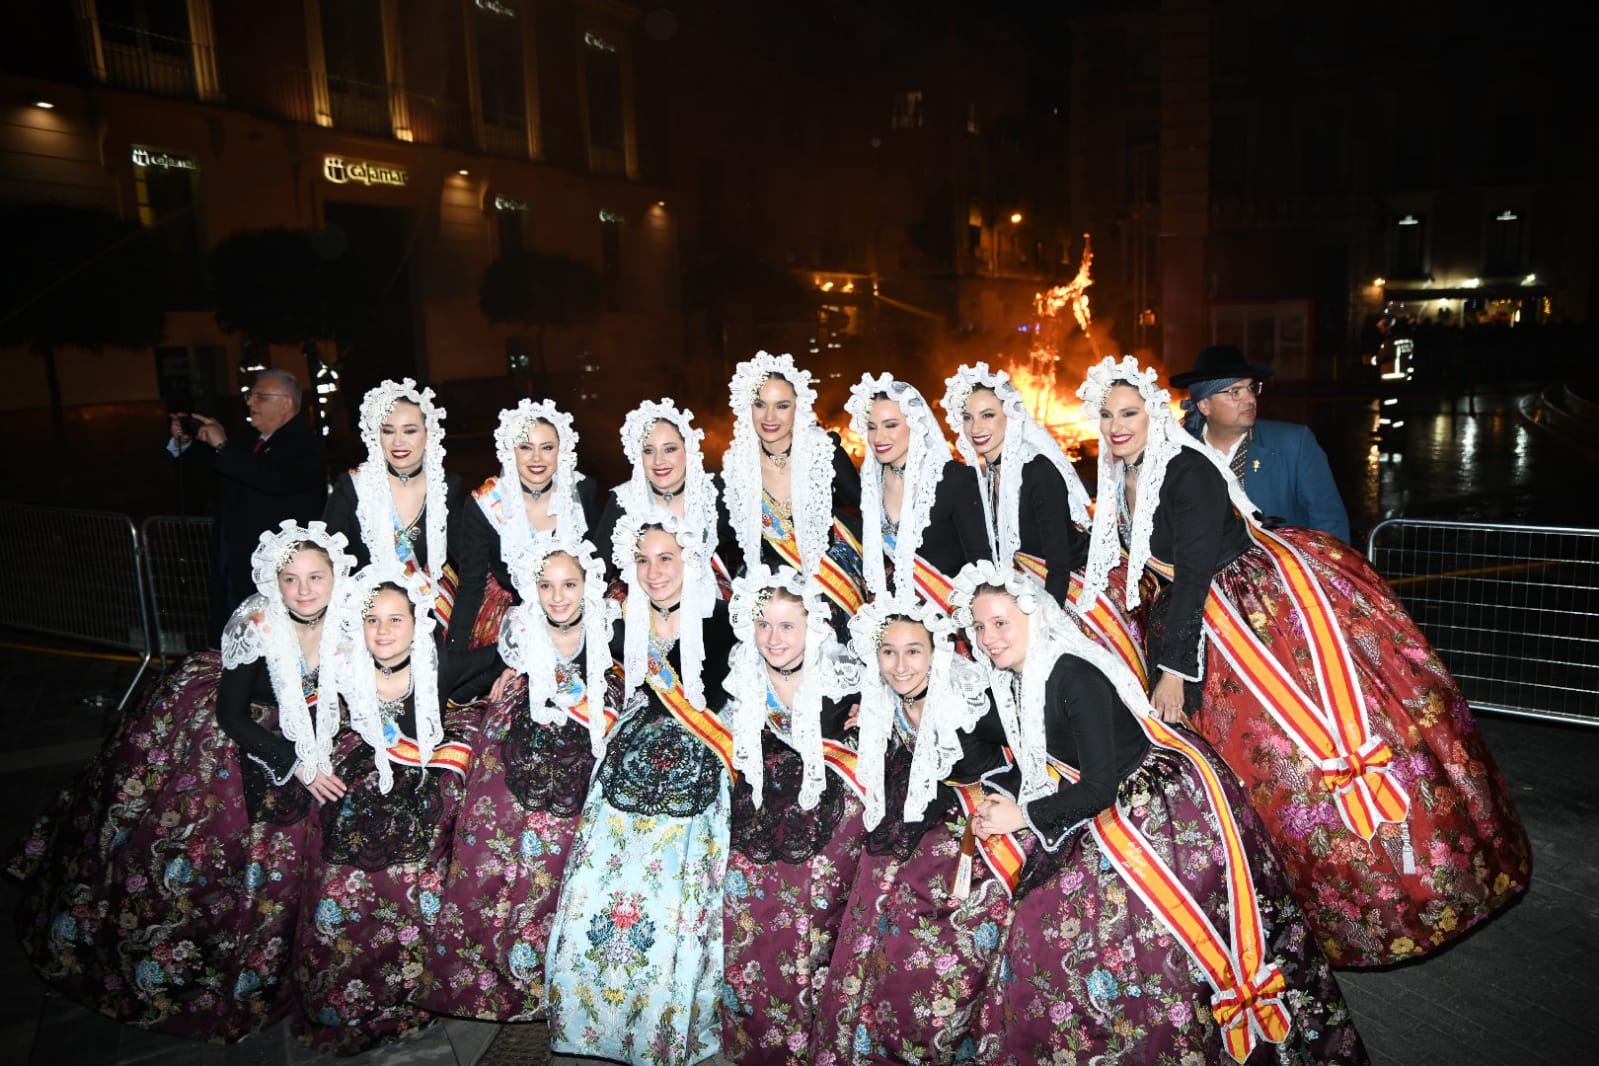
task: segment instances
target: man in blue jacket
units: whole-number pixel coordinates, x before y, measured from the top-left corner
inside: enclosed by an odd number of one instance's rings
[[[1257,419],[1258,397],[1272,369],[1249,363],[1237,346],[1215,345],[1200,350],[1193,370],[1171,376],[1171,385],[1189,390],[1184,423],[1187,430],[1226,459],[1252,501],[1260,508],[1268,523],[1319,529],[1347,543],[1350,538],[1350,523],[1324,453],[1307,426]]]

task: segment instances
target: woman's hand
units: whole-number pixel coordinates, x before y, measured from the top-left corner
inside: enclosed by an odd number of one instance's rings
[[[318,771],[313,779],[306,787],[318,803],[331,802],[342,799],[346,792],[346,785],[338,776],[324,771]]]
[[[489,701],[496,703],[502,699],[511,680],[517,676],[517,671],[507,667],[502,672],[489,691]]]
[[[1025,827],[1026,822],[1021,808],[1015,801],[1000,795],[991,794],[982,801],[973,817],[972,829],[975,835],[985,840],[994,835],[1015,832]]]
[[[844,731],[859,728],[860,704],[858,703],[852,704],[844,725]]]
[[[1178,725],[1186,721],[1184,713],[1184,680],[1176,675],[1165,671],[1160,671],[1160,676],[1150,697],[1151,703],[1162,721]]]

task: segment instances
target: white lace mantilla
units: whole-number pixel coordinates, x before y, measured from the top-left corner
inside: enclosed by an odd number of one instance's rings
[[[527,441],[533,425],[541,421],[555,429],[558,443],[556,468],[548,490],[551,494],[550,513],[555,519],[554,532],[579,539],[587,534],[587,522],[577,491],[582,476],[577,469],[577,445],[579,440],[571,415],[558,409],[553,401],[524,399],[514,408],[502,410],[494,437],[496,453],[500,466],[500,491],[504,498],[497,514],[489,501],[481,499],[478,504],[500,536],[501,557],[507,562],[539,535],[527,515],[521,492],[520,471],[516,456],[517,446]]]
[[[910,441],[904,464],[904,488],[893,559],[894,565],[894,589],[889,591],[883,561],[886,549],[883,531],[883,487],[885,465],[868,452],[861,465],[864,576],[870,595],[914,596],[914,566],[950,452],[933,412],[918,390],[886,373],[878,377],[863,374],[846,405],[853,431],[865,441],[871,410],[877,399],[885,397],[897,404],[910,427]]]
[[[629,590],[623,610],[624,642],[623,665],[625,691],[631,693],[644,683],[647,667],[652,609],[647,595],[639,581],[634,559],[643,530],[656,525],[673,535],[681,551],[684,579],[679,619],[680,675],[686,696],[694,706],[707,709],[703,679],[705,648],[702,622],[713,614],[717,597],[716,585],[689,579],[702,571],[707,561],[697,531],[676,515],[624,513],[616,525],[612,547],[612,559]]]
[[[694,426],[692,410],[678,408],[670,398],[658,401],[645,401],[627,415],[621,430],[622,445],[631,473],[629,479],[614,490],[623,512],[653,517],[673,513],[651,488],[642,455],[645,440],[657,422],[664,421],[674,426],[682,437],[685,450],[685,479],[683,487],[683,519],[697,528],[704,548],[705,567],[698,580],[715,582],[710,562],[718,546],[718,494],[714,478],[705,471],[703,449],[704,431]]]
[[[1169,391],[1158,387],[1156,369],[1142,367],[1132,355],[1118,361],[1108,356],[1088,371],[1087,378],[1077,391],[1084,419],[1098,421],[1108,393],[1115,384],[1125,383],[1135,387],[1143,399],[1148,418],[1147,439],[1139,477],[1136,510],[1132,518],[1126,587],[1126,606],[1130,610],[1140,605],[1139,578],[1150,557],[1150,542],[1161,491],[1170,462],[1183,447],[1198,452],[1221,473],[1233,503],[1248,522],[1258,525],[1255,508],[1222,457],[1186,432],[1171,411]],[[1085,579],[1076,603],[1089,606],[1107,588],[1109,574],[1122,557],[1118,527],[1118,505],[1125,479],[1125,464],[1112,457],[1109,443],[1101,435],[1098,467],[1099,503],[1093,521]]]
[[[424,528],[428,563],[427,574],[430,589],[438,581],[448,557],[447,530],[448,526],[447,489],[444,468],[445,410],[435,404],[432,388],[418,390],[413,379],[405,378],[398,382],[387,380],[367,392],[362,401],[359,420],[361,435],[368,457],[353,475],[357,498],[357,512],[362,538],[371,561],[397,559],[393,538],[398,515],[389,485],[388,469],[381,442],[381,426],[398,401],[407,401],[421,408],[426,438],[421,471],[426,481]]]

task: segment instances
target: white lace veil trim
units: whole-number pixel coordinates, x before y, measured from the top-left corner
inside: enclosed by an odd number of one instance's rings
[[[946,392],[941,403],[962,459],[980,473],[983,505],[997,559],[1011,560],[1020,549],[1020,514],[1021,470],[1036,456],[1043,455],[1058,470],[1066,485],[1072,521],[1086,527],[1090,521],[1089,495],[1071,461],[1054,437],[1031,416],[1023,397],[1004,370],[992,371],[985,362],[960,367],[946,382]],[[998,515],[993,514],[991,483],[993,472],[980,458],[965,431],[963,418],[970,395],[977,387],[986,387],[996,394],[1006,418],[1006,434],[1001,446],[1000,467],[1012,473],[1002,479]]]
[[[676,515],[624,513],[616,525],[611,558],[629,589],[622,614],[624,627],[623,658],[625,692],[631,693],[644,683],[648,656],[652,612],[646,592],[639,583],[634,556],[644,530],[657,526],[674,536],[682,553],[684,577],[679,623],[680,675],[686,697],[697,708],[707,709],[703,676],[705,649],[702,622],[713,614],[717,595],[717,586],[692,579],[692,575],[699,574],[707,561],[699,534]]]
[[[393,776],[385,740],[376,681],[377,669],[364,641],[364,616],[379,586],[390,582],[404,591],[412,606],[415,627],[410,657],[419,759],[424,767],[444,737],[438,688],[436,644],[433,637],[432,594],[419,575],[407,575],[395,560],[370,564],[356,573],[338,599],[338,615],[345,655],[338,687],[349,710],[350,725],[372,748],[381,792],[387,793],[392,786]]]
[[[900,816],[908,822],[921,818],[941,781],[948,777],[964,752],[958,733],[970,731],[988,710],[987,677],[975,664],[954,654],[954,624],[933,602],[880,597],[864,605],[850,620],[851,650],[861,665],[860,704],[857,769],[865,798],[864,825],[874,829],[885,813],[884,775],[888,744],[899,698],[882,675],[877,652],[889,623],[904,618],[922,625],[930,633],[932,660],[920,724],[917,729],[905,804]]]
[[[527,440],[533,424],[542,421],[552,426],[557,436],[558,446],[556,467],[550,487],[552,494],[550,512],[555,518],[555,533],[580,539],[587,534],[587,521],[576,489],[583,476],[577,471],[577,446],[579,439],[571,415],[558,409],[553,401],[524,399],[514,408],[502,410],[494,437],[496,454],[500,465],[500,484],[503,500],[499,522],[490,508],[484,507],[485,514],[499,532],[502,559],[508,562],[513,555],[521,553],[537,535],[521,503],[520,471],[516,459],[516,447]]]
[[[1041,581],[1028,572],[1000,569],[988,560],[964,566],[952,593],[957,621],[963,626],[978,658],[990,678],[990,687],[1010,746],[1022,772],[1019,803],[1053,794],[1057,789],[1048,774],[1047,736],[1045,729],[1047,682],[1060,656],[1068,653],[1086,660],[1109,679],[1123,703],[1139,717],[1152,717],[1154,713],[1141,681],[1119,657],[1086,636],[1069,609],[1048,596]],[[1020,706],[1016,700],[1015,673],[995,667],[978,645],[972,630],[971,603],[977,588],[990,585],[1003,588],[1029,617],[1029,641],[1020,679]]]
[[[507,560],[511,580],[521,602],[508,610],[500,631],[499,654],[508,667],[526,676],[530,716],[534,722],[549,726],[561,725],[572,702],[570,697],[558,691],[555,678],[558,656],[536,588],[549,556],[563,552],[573,558],[583,573],[583,634],[585,654],[584,688],[588,704],[588,728],[591,748],[597,759],[603,755],[605,747],[606,671],[611,664],[609,641],[613,624],[620,614],[620,604],[606,598],[605,571],[592,542],[556,531],[532,541]]]
[[[425,475],[425,531],[429,585],[436,582],[447,562],[447,489],[444,469],[445,409],[436,405],[431,387],[418,391],[414,379],[406,378],[398,382],[387,380],[368,391],[362,401],[359,418],[361,438],[367,450],[367,460],[354,474],[357,497],[357,513],[363,542],[372,561],[395,559],[394,534],[395,508],[388,481],[387,464],[381,445],[381,426],[399,400],[411,402],[421,409],[426,436],[421,473]]]
[[[332,773],[331,754],[339,726],[338,691],[340,634],[334,609],[338,593],[355,567],[355,559],[345,551],[348,542],[342,533],[330,533],[322,521],[314,521],[302,526],[284,519],[277,532],[264,531],[252,556],[252,578],[258,591],[239,606],[224,629],[221,645],[223,669],[232,669],[255,661],[264,655],[278,708],[278,729],[295,747],[300,777],[309,784],[319,770]],[[317,701],[314,721],[306,700],[301,675],[301,652],[295,626],[278,587],[278,574],[292,559],[297,545],[310,543],[320,547],[329,557],[333,574],[330,601],[319,632]]]
[[[833,520],[833,442],[816,420],[816,395],[810,372],[796,368],[791,354],[776,356],[763,351],[737,365],[729,385],[730,407],[734,416],[733,438],[723,457],[722,474],[728,514],[745,564],[759,560],[762,539],[760,442],[754,426],[752,406],[761,385],[771,376],[782,377],[794,388],[796,400],[790,467],[792,492],[791,505],[798,549],[806,577],[814,576],[819,570]]]
[[[714,478],[705,471],[703,448],[704,431],[694,426],[692,410],[678,408],[670,398],[663,398],[659,401],[645,401],[627,414],[620,432],[623,448],[631,473],[628,481],[616,487],[618,502],[622,512],[652,516],[672,513],[652,491],[644,466],[642,451],[645,440],[657,421],[666,421],[678,430],[685,447],[684,518],[698,527],[704,548],[705,570],[700,579],[715,582],[710,562],[718,546],[718,495]]]
[[[1135,357],[1129,355],[1118,361],[1109,355],[1088,370],[1087,378],[1076,392],[1083,401],[1082,417],[1097,423],[1109,389],[1122,381],[1135,387],[1143,398],[1148,416],[1148,429],[1130,537],[1125,602],[1129,611],[1140,604],[1139,579],[1150,556],[1150,539],[1168,465],[1181,448],[1189,448],[1204,456],[1222,475],[1232,502],[1246,520],[1257,525],[1256,509],[1222,457],[1186,432],[1171,412],[1169,392],[1156,384],[1157,370],[1142,368]],[[1108,443],[1101,438],[1098,466],[1099,500],[1093,522],[1085,578],[1076,604],[1091,604],[1106,589],[1110,573],[1122,556],[1118,527],[1118,508],[1126,465],[1112,457]]]
[[[799,686],[791,709],[791,731],[787,736],[773,729],[773,734],[797,752],[803,761],[799,806],[810,810],[820,800],[825,784],[821,720],[823,698],[839,699],[859,689],[860,668],[836,642],[824,593],[815,580],[807,580],[786,565],[774,572],[759,562],[743,576],[734,579],[729,611],[733,631],[738,642],[732,655],[725,685],[731,701],[731,725],[734,743],[733,765],[751,788],[755,807],[763,803],[762,729],[770,728],[768,708],[769,675],[755,639],[755,630],[774,589],[783,589],[800,599],[806,612],[806,634]]]
[[[875,378],[865,373],[853,388],[845,409],[851,417],[851,429],[865,441],[872,405],[882,396],[897,404],[910,427],[910,440],[904,463],[904,491],[893,559],[895,574],[893,596],[914,596],[914,567],[944,469],[951,456],[936,417],[919,390],[887,373]],[[884,465],[868,451],[861,464],[864,574],[869,593],[874,596],[889,594],[884,564],[885,544],[882,530]]]

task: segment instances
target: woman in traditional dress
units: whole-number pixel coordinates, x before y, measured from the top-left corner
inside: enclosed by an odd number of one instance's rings
[[[645,1064],[694,1064],[720,1050],[723,884],[727,868],[731,733],[720,713],[726,701],[721,683],[732,642],[724,604],[710,587],[683,579],[705,565],[697,537],[670,517],[658,522],[627,514],[617,526],[612,558],[628,577],[621,648],[627,698],[596,770],[565,872],[548,951],[551,1037],[554,1051]]]
[[[859,774],[865,794],[866,838],[856,877],[840,924],[831,968],[816,1012],[815,1063],[820,1066],[866,1063],[951,1063],[974,1053],[970,1031],[985,976],[1010,912],[1009,887],[989,863],[1003,856],[975,857],[976,841],[968,831],[968,818],[981,800],[980,777],[1004,761],[998,745],[964,735],[991,712],[986,675],[974,662],[954,654],[952,623],[932,603],[878,599],[864,606],[851,622],[853,652],[864,665],[859,722]]]
[[[514,408],[502,411],[494,438],[500,471],[472,492],[472,502],[460,509],[457,539],[460,570],[452,615],[461,621],[450,629],[445,649],[454,683],[452,695],[460,702],[484,693],[498,672],[497,646],[501,622],[510,606],[520,601],[506,560],[525,551],[535,539],[552,533],[580,541],[587,533],[597,505],[592,482],[577,470],[577,437],[571,415],[556,408],[554,402],[524,399]]]
[[[698,531],[722,598],[730,595],[729,575],[716,555],[719,533],[719,496],[714,477],[704,470],[703,431],[695,426],[693,411],[678,408],[672,399],[664,398],[658,401],[644,401],[627,414],[620,431],[622,446],[631,471],[629,479],[610,490],[592,539],[608,568],[615,526],[624,514],[655,516],[671,515]]]
[[[787,565],[822,581],[840,635],[862,601],[862,566],[859,531],[852,513],[860,507],[860,477],[840,442],[817,423],[811,373],[797,369],[791,356],[760,352],[737,366],[728,387],[734,419],[733,437],[722,464],[722,498],[727,526],[720,539],[734,574],[761,562],[771,568]]]
[[[339,477],[326,505],[324,519],[329,529],[345,535],[359,566],[396,562],[406,574],[420,574],[432,594],[432,609],[442,629],[448,626],[456,585],[451,517],[460,514],[463,492],[459,476],[444,472],[445,410],[435,404],[432,388],[418,390],[412,378],[384,382],[367,391],[360,408],[360,434],[368,453],[365,463]],[[460,624],[473,625],[470,617]]]
[[[16,922],[24,953],[48,984],[112,1019],[179,1036],[231,1042],[258,1031],[288,1011],[282,988],[299,910],[301,858],[313,801],[336,801],[343,790],[328,759],[337,718],[337,627],[325,620],[331,596],[353,567],[342,538],[316,521],[304,528],[288,521],[263,535],[251,559],[258,592],[238,607],[224,633],[223,650],[192,654],[116,732],[50,812],[40,818],[7,869],[24,884]]]
[[[1034,577],[984,563],[966,568],[956,581],[957,616],[991,674],[992,693],[1019,772],[994,782],[974,821],[976,835],[991,842],[1007,837],[1026,858],[1017,887],[1015,910],[985,989],[978,1021],[978,1061],[997,1066],[1028,1066],[1060,1060],[1142,1063],[1193,1061],[1328,1063],[1365,1062],[1365,1055],[1325,956],[1304,919],[1268,834],[1219,759],[1197,740],[1154,719],[1140,681],[1125,663],[1090,640]]]
[[[590,543],[557,533],[528,542],[511,562],[510,575],[522,602],[507,613],[499,637],[500,655],[514,675],[484,712],[481,745],[468,776],[439,913],[430,931],[429,988],[421,1003],[437,1013],[520,1022],[545,1015],[545,953],[564,871],[597,756],[603,752],[605,732],[620,704],[621,676],[612,663],[609,641],[618,606],[606,597],[605,573]]]
[[[725,887],[723,1025],[724,1055],[740,1063],[796,1066],[812,1062],[811,1038],[818,996],[826,981],[839,920],[852,885],[862,843],[861,798],[849,721],[860,686],[860,665],[835,639],[821,590],[789,567],[773,573],[760,565],[736,580],[729,613],[739,643],[732,654],[726,686],[733,703],[734,765],[739,775],[732,794],[731,855]]]
[[[1085,413],[1100,420],[1100,495],[1082,596],[1090,599],[1106,588],[1112,570],[1128,550],[1127,607],[1139,604],[1138,574],[1148,566],[1164,583],[1149,612],[1147,659],[1154,679],[1150,702],[1167,722],[1188,718],[1239,776],[1281,851],[1298,896],[1334,965],[1370,966],[1416,957],[1454,939],[1526,889],[1530,872],[1529,846],[1514,806],[1455,683],[1393,594],[1359,554],[1334,538],[1307,529],[1268,531],[1255,524],[1255,509],[1218,457],[1182,430],[1154,376],[1130,358],[1097,364],[1080,390]]]
[[[876,377],[863,373],[846,406],[852,430],[866,441],[867,453],[861,468],[862,547],[866,587],[870,596],[894,595],[930,598],[947,612],[950,582],[966,563],[993,558],[976,471],[952,456],[931,408],[915,388],[886,374]]]
[[[1024,398],[1004,371],[991,371],[986,363],[962,366],[947,381],[941,405],[962,459],[980,475],[982,504],[995,559],[1022,565],[1043,578],[1049,594],[1062,603],[1067,597],[1072,573],[1081,569],[1086,561],[1089,496],[1071,462],[1058,443],[1029,413]]]
[[[433,598],[419,575],[408,575],[392,560],[362,569],[341,593],[338,611],[347,657],[339,672],[346,726],[334,745],[333,767],[346,789],[341,802],[323,804],[306,839],[303,918],[294,943],[295,1030],[305,1042],[322,1051],[351,1055],[421,1028],[432,1018],[416,1004],[426,967],[427,927],[436,919],[454,820],[477,731],[478,706],[440,705],[430,606]]]

